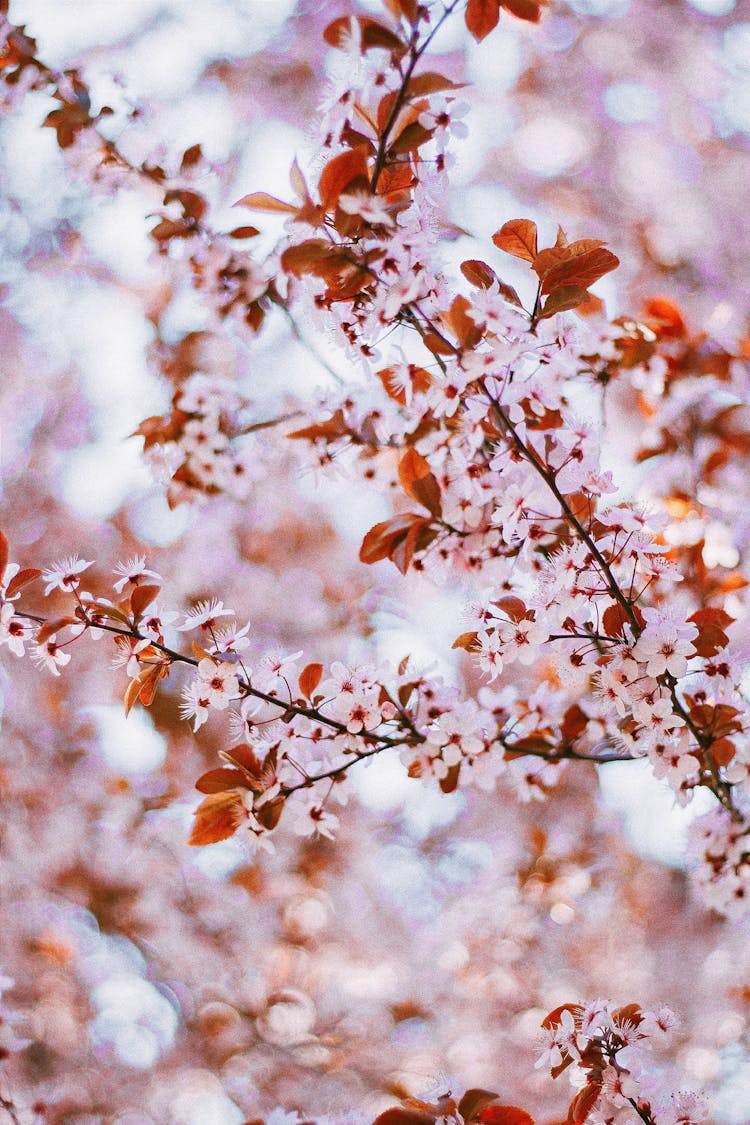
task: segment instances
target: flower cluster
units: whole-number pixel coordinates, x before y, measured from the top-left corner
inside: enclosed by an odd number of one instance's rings
[[[646,1122],[650,1125],[698,1125],[707,1119],[708,1109],[703,1098],[687,1091],[653,1100],[647,1095],[652,1080],[648,1070],[648,1054],[652,1048],[662,1046],[676,1025],[675,1015],[667,1008],[645,1012],[636,1003],[617,1009],[609,1002],[598,1000],[588,1004],[566,1004],[556,1008],[542,1022],[546,1032],[543,1051],[536,1063],[537,1067],[549,1067],[554,1078],[570,1068],[571,1083],[578,1088],[570,1104],[568,1121],[583,1122],[596,1112],[603,1120],[611,1120],[620,1109],[630,1107],[636,1114],[626,1120]]]
[[[168,496],[172,504],[202,495],[224,492],[237,499],[246,498],[253,483],[263,471],[262,463],[254,454],[246,436],[255,427],[248,419],[248,406],[238,395],[233,385],[225,379],[195,371],[182,382],[173,396],[171,413],[143,420],[136,433],[145,439],[144,446],[154,471],[168,483]]]

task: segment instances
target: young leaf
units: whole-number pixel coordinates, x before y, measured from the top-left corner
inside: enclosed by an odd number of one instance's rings
[[[471,631],[460,634],[452,644],[451,648],[456,650],[460,648],[471,652],[480,650],[479,640],[477,631]]]
[[[251,225],[243,225],[235,228],[228,232],[228,237],[238,240],[246,239],[258,236],[260,233],[259,229]]]
[[[209,794],[194,813],[196,819],[188,841],[190,846],[205,846],[231,837],[241,822],[244,811],[241,798],[237,792],[233,792]]]
[[[575,1095],[570,1104],[568,1112],[568,1122],[572,1125],[583,1125],[596,1105],[602,1090],[601,1082],[594,1081],[587,1084]]]
[[[534,1119],[526,1111],[514,1106],[491,1105],[481,1110],[477,1119],[484,1125],[534,1125]]]
[[[68,616],[46,622],[42,624],[37,633],[36,638],[37,643],[42,644],[57,633],[61,629],[67,626],[79,623],[77,618]]]
[[[458,1104],[458,1112],[467,1124],[477,1117],[480,1111],[493,1102],[497,1101],[499,1095],[489,1091],[477,1088],[466,1090]]]
[[[698,655],[705,658],[714,656],[729,643],[729,638],[724,629],[735,620],[722,609],[717,607],[708,607],[697,611],[688,619],[698,627],[698,635],[692,642]]]
[[[411,1109],[399,1107],[393,1107],[378,1115],[372,1125],[434,1125],[435,1119],[433,1115]]]
[[[233,206],[243,206],[256,211],[289,213],[294,214],[298,211],[296,206],[282,201],[275,197],[264,192],[255,192],[242,197]]]
[[[537,227],[533,221],[523,219],[509,220],[492,237],[493,243],[500,249],[522,259],[533,263],[537,255]]]
[[[413,447],[409,447],[400,462],[398,470],[401,484],[408,496],[425,506],[434,515],[438,517],[441,513],[441,497],[440,490],[437,480],[431,471],[429,464]]]
[[[540,319],[548,318],[558,313],[577,308],[585,298],[587,293],[587,289],[574,285],[560,287],[551,292],[545,301],[540,315]]]
[[[359,30],[363,49],[383,48],[402,55],[409,47],[390,29],[381,23],[369,17],[361,16],[356,17],[342,16],[335,20],[327,26],[323,34],[324,39],[331,47],[344,48],[349,41],[352,33],[352,23],[356,22],[359,26]]]
[[[497,25],[499,20],[500,6],[500,0],[468,0],[465,12],[465,21],[467,29],[476,41],[481,42]]]
[[[478,288],[489,289],[493,283],[497,282],[497,276],[490,266],[480,260],[468,260],[461,263],[460,269],[462,273],[471,284]]]
[[[518,18],[525,21],[536,23],[541,19],[542,7],[542,0],[501,0],[502,7]]]
[[[319,663],[311,663],[306,666],[300,674],[299,679],[299,687],[301,692],[305,698],[310,699],[313,693],[318,686],[321,680],[323,671],[323,665]]]
[[[194,167],[199,163],[202,158],[202,147],[198,142],[185,150],[180,165],[180,171],[184,173],[187,170]]]
[[[12,597],[21,590],[24,586],[40,577],[42,572],[38,569],[34,568],[23,568],[17,572],[8,584],[7,591],[7,596]],[[2,572],[0,572],[0,580],[2,576]]]
[[[219,767],[205,772],[195,783],[195,788],[202,793],[208,794],[229,791],[239,788],[247,788],[247,778],[244,772],[238,769]]]
[[[549,293],[563,286],[579,286],[586,289],[607,273],[615,269],[620,264],[618,258],[608,250],[600,247],[575,256],[559,263],[540,275],[542,293]]]
[[[439,73],[435,72],[425,72],[414,76],[410,79],[407,87],[408,97],[411,99],[448,89],[464,89],[464,83],[456,83]]]
[[[155,585],[141,585],[134,588],[131,594],[130,600],[131,610],[136,617],[140,617],[148,606],[153,602],[160,592],[160,587]]]
[[[336,205],[341,194],[349,189],[369,187],[368,168],[366,150],[362,148],[355,148],[342,152],[330,160],[324,168],[319,181],[319,191],[322,205],[325,211]]]

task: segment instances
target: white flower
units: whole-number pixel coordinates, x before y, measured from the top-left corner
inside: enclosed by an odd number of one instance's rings
[[[649,624],[639,638],[633,650],[633,656],[640,662],[646,662],[646,674],[655,677],[667,672],[676,677],[682,676],[686,672],[688,659],[696,654],[691,639],[679,635],[677,628],[663,625]],[[697,635],[696,628],[693,635]]]
[[[24,644],[32,639],[33,633],[32,623],[14,615],[14,607],[12,602],[5,602],[0,610],[0,645],[7,644],[11,652],[20,657],[24,656],[25,652]]]
[[[80,585],[79,575],[93,564],[93,560],[89,561],[82,560],[79,556],[69,556],[54,564],[49,568],[43,571],[42,578],[46,585],[44,593],[47,597],[54,589],[59,589],[65,592],[76,589]]]
[[[209,706],[222,711],[227,708],[230,701],[240,697],[239,681],[238,677],[229,664],[218,663],[211,659],[205,658],[198,663],[198,674],[202,687],[202,693],[208,700]]]
[[[326,810],[322,805],[312,800],[305,804],[295,806],[296,819],[293,828],[295,834],[303,837],[322,836],[334,841],[339,825],[338,817]]]
[[[121,576],[113,585],[115,591],[120,594],[125,586],[129,584],[136,586],[142,583],[149,578],[158,583],[162,581],[161,576],[157,573],[145,567],[145,556],[133,556],[125,563],[121,562],[115,565],[115,573]]]
[[[207,648],[213,654],[238,653],[247,649],[250,645],[250,641],[246,635],[251,627],[249,623],[241,627],[234,623],[233,625],[214,631],[212,643]]]
[[[185,615],[185,619],[182,625],[177,626],[177,631],[188,631],[195,628],[210,632],[214,627],[216,620],[221,617],[232,616],[232,611],[224,608],[223,602],[215,599],[201,601]]]
[[[195,733],[207,720],[211,704],[206,689],[206,685],[201,680],[196,679],[182,689],[182,701],[180,705],[180,712],[183,719],[193,722],[193,729]]]
[[[365,191],[341,194],[337,205],[348,214],[357,215],[373,225],[383,225],[392,226],[394,221],[383,201],[377,197]]]
[[[56,636],[52,635],[44,642],[35,645],[32,654],[32,659],[37,666],[45,668],[56,676],[60,676],[60,668],[68,664],[71,658],[69,653],[64,652],[56,643]]]

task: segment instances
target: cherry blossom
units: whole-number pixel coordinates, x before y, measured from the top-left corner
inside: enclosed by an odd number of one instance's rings
[[[748,339],[742,316],[746,228],[736,184],[746,181],[739,13],[633,3],[596,12],[533,0],[389,1],[271,13],[250,48],[241,10],[209,13],[210,32],[137,14],[108,39],[80,18],[76,61],[63,60],[67,14],[54,37],[33,12],[23,28],[1,13],[0,87],[8,152],[27,140],[38,177],[8,165],[4,412],[18,422],[8,430],[0,559],[0,646],[4,713],[2,874],[7,972],[0,982],[1,1107],[14,1122],[246,1120],[274,1125],[530,1124],[533,1120],[674,1125],[734,1119],[747,1109],[731,1083],[743,1073],[750,862],[747,575]],[[122,473],[107,451],[123,444],[152,471],[147,485]],[[176,139],[174,113],[190,132],[208,113],[223,123],[214,136]],[[621,800],[646,823],[628,834],[612,803]],[[147,56],[159,72],[159,97],[140,71]],[[123,348],[104,381],[96,363]],[[472,135],[461,93],[471,79]],[[142,400],[163,412],[137,421]],[[686,856],[675,824],[689,820]]]

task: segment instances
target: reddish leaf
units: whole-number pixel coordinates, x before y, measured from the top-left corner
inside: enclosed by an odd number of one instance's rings
[[[736,746],[732,740],[727,738],[720,738],[713,742],[710,747],[710,753],[719,766],[726,766],[730,764],[736,753]]]
[[[432,472],[429,461],[410,444],[398,466],[398,478],[401,482],[401,487],[410,495],[409,489],[418,478],[425,477]]]
[[[182,220],[175,220],[163,219],[150,231],[150,235],[156,242],[167,242],[174,238],[187,238],[195,232]]]
[[[533,263],[537,255],[537,227],[533,221],[521,219],[507,221],[493,236],[492,241],[497,247],[514,256]]]
[[[386,4],[396,17],[403,16],[410,25],[414,25],[418,22],[421,12],[421,8],[419,0],[385,0]]]
[[[647,300],[644,307],[645,313],[658,335],[665,338],[684,337],[687,333],[687,326],[681,311],[677,305],[668,298],[658,296]]]
[[[375,122],[375,132],[382,134],[388,122],[399,98],[399,91],[389,91],[379,101],[376,113]]]
[[[541,288],[542,293],[549,293],[561,287],[579,286],[586,289],[607,273],[615,269],[619,264],[619,259],[608,250],[598,247],[558,263],[542,273],[538,272],[542,283]],[[533,265],[537,268],[538,260]]]
[[[565,311],[577,308],[587,296],[587,290],[577,285],[563,286],[556,289],[547,297],[540,315],[540,319],[544,319]]]
[[[429,520],[420,517],[413,522],[406,535],[398,538],[393,544],[389,552],[390,559],[401,573],[406,574],[416,551],[425,549],[434,538],[437,533],[435,529],[431,528]]]
[[[514,1106],[505,1106],[489,1105],[479,1113],[478,1120],[484,1125],[534,1125],[534,1120],[526,1111]]]
[[[184,151],[179,171],[184,172],[198,164],[202,158],[202,149],[200,144],[194,144]]]
[[[227,751],[220,751],[218,755],[232,766],[241,769],[247,775],[244,784],[253,789],[253,782],[260,783],[264,766],[247,744],[241,743]],[[256,791],[262,791],[259,787]]]
[[[434,1125],[435,1117],[433,1115],[401,1107],[393,1107],[378,1115],[372,1125]]]
[[[443,503],[439,485],[432,472],[428,472],[427,476],[414,481],[412,488],[412,493],[418,504],[424,505],[429,513],[439,519],[443,512]]]
[[[344,125],[340,133],[340,140],[342,144],[352,149],[357,148],[364,149],[368,155],[374,155],[377,150],[374,142],[363,133],[355,129],[347,122]]]
[[[366,262],[361,264],[352,258],[352,252],[347,249],[339,249],[320,239],[312,239],[288,248],[281,255],[282,268],[298,277],[310,273],[323,279],[328,285],[327,297],[333,300],[347,300],[356,296],[371,280]]]
[[[506,752],[506,758],[511,758],[517,756],[522,756],[529,753],[536,753],[541,752],[547,754],[551,752],[554,748],[550,740],[537,734],[533,734],[517,739]]]
[[[438,483],[430,468],[429,463],[413,447],[409,447],[399,463],[398,471],[401,484],[408,496],[425,506],[434,515],[438,517],[441,513],[441,495]]]
[[[241,822],[244,810],[240,796],[236,792],[211,794],[204,800],[195,812],[196,819],[188,843],[193,846],[205,846],[232,836]]]
[[[456,352],[454,346],[434,331],[427,331],[421,339],[425,347],[434,354],[439,355],[452,355]]]
[[[555,246],[542,249],[535,257],[532,261],[532,267],[539,277],[541,278],[554,267],[571,259],[566,246]]]
[[[487,1106],[498,1099],[499,1095],[492,1092],[477,1088],[467,1090],[460,1099],[458,1106],[458,1112],[467,1124],[471,1121]]]
[[[154,669],[149,671],[145,677],[138,696],[139,702],[146,708],[150,707],[155,697],[158,681],[160,677],[160,669]]]
[[[563,737],[567,742],[572,742],[582,734],[586,730],[588,723],[588,717],[578,704],[572,704],[565,712],[560,728]]]
[[[518,622],[525,619],[527,615],[527,607],[523,600],[514,595],[507,595],[495,600],[494,604],[504,612],[514,622]]]
[[[182,206],[185,217],[195,223],[199,222],[203,216],[207,207],[207,202],[204,196],[197,192],[181,189],[173,189],[165,192],[164,201],[165,205],[177,201]]]
[[[331,262],[331,244],[321,239],[309,239],[287,248],[281,256],[281,265],[285,271],[300,277],[307,273],[320,273],[321,269],[327,270]]]
[[[260,234],[259,229],[251,225],[246,225],[244,226],[236,227],[228,233],[228,237],[241,240],[255,237]]]
[[[126,615],[113,607],[93,600],[85,599],[83,604],[88,614],[98,618],[103,618],[117,621],[129,628],[130,623]]]
[[[540,21],[542,10],[542,0],[501,0],[502,7],[506,9],[512,14],[522,20],[535,23]]]
[[[625,624],[631,625],[631,620],[620,603],[612,603],[604,612],[602,616],[602,622],[606,635],[610,637],[622,637]],[[646,623],[639,607],[634,605],[632,609],[639,626],[644,629]]]
[[[393,368],[384,368],[376,373],[389,397],[402,404],[406,404],[406,391],[401,381],[403,377],[400,372],[398,377]],[[413,390],[419,392],[425,392],[432,384],[432,378],[424,369],[413,365],[409,365],[408,374]]]
[[[322,678],[323,666],[321,663],[310,663],[304,668],[299,677],[299,688],[305,698],[310,699],[313,693],[318,686]]]
[[[369,188],[368,168],[366,150],[362,148],[347,149],[330,160],[324,168],[319,181],[319,191],[322,205],[326,211],[336,205],[340,196],[349,188]]]
[[[37,643],[42,644],[57,633],[61,629],[67,626],[80,623],[77,618],[68,616],[48,621],[41,625],[37,632],[36,639]]]
[[[352,34],[352,23],[356,22],[359,26],[362,48],[366,50],[377,48],[383,48],[402,55],[408,48],[398,35],[386,26],[371,18],[362,16],[356,17],[343,16],[336,19],[326,27],[323,36],[326,42],[331,46],[341,48],[346,47]]]
[[[414,521],[424,522],[424,517],[414,513],[407,512],[385,521],[380,522],[370,529],[365,536],[359,552],[359,558],[363,563],[370,564],[389,557],[393,544],[406,536]]]
[[[456,790],[458,786],[460,771],[461,767],[461,763],[459,762],[449,768],[446,775],[439,779],[439,785],[442,792],[446,794],[450,794]]]
[[[385,165],[377,186],[377,195],[384,197],[389,202],[397,202],[401,200],[408,200],[410,190],[418,182],[411,165],[407,160],[389,165]]]
[[[23,568],[17,572],[8,584],[6,593],[8,597],[12,597],[27,584],[39,578],[42,572],[35,568]],[[2,571],[0,571],[0,581],[2,576]]]
[[[397,155],[401,155],[416,151],[422,145],[431,140],[434,134],[434,129],[425,127],[417,121],[407,124],[389,147],[388,152],[389,159]]]
[[[232,206],[243,206],[256,211],[290,213],[295,214],[298,208],[293,205],[284,202],[275,197],[263,192],[255,192],[242,197]]]
[[[205,772],[195,783],[195,788],[202,793],[209,794],[229,791],[239,788],[248,788],[246,776],[244,772],[238,769],[219,767]]]
[[[484,325],[476,321],[469,313],[471,305],[467,298],[462,295],[458,295],[453,300],[449,310],[442,318],[456,338],[461,348],[473,349],[481,338],[484,330]]]
[[[132,612],[136,617],[140,617],[148,606],[153,602],[160,592],[160,587],[155,585],[141,585],[135,587],[131,593],[130,602]]]
[[[460,269],[462,273],[471,284],[478,288],[488,289],[498,280],[496,274],[487,264],[480,260],[468,260],[461,263]]]
[[[580,256],[592,250],[602,247],[606,245],[605,241],[601,239],[580,239],[570,243],[566,243],[565,248],[568,256]]]
[[[407,91],[409,98],[415,98],[448,89],[461,89],[466,85],[462,83],[455,83],[440,73],[434,72],[424,72],[411,78],[408,84]]]
[[[124,695],[125,716],[127,717],[135,704],[138,700],[144,687],[145,681],[141,675],[130,681]]]
[[[285,803],[283,796],[275,799],[259,806],[255,811],[255,815],[258,822],[269,831],[276,827],[280,819]]]
[[[542,1020],[541,1027],[547,1030],[560,1026],[563,1011],[568,1011],[575,1017],[580,1017],[584,1010],[583,1006],[577,1003],[565,1002],[554,1009]]]
[[[601,1082],[591,1082],[578,1092],[571,1101],[568,1112],[568,1122],[572,1125],[583,1125],[596,1104],[601,1093],[602,1086]]]
[[[286,435],[292,439],[299,439],[316,440],[321,438],[328,439],[343,436],[349,433],[350,429],[344,418],[343,411],[339,408],[331,418],[319,423],[315,423],[310,426],[292,432]]]
[[[717,607],[708,607],[695,612],[688,620],[694,623],[698,629],[698,635],[692,642],[698,655],[702,657],[711,657],[715,655],[728,644],[729,638],[725,631],[726,627],[733,622],[733,618],[723,610]]]
[[[461,648],[471,652],[479,650],[478,635],[477,631],[470,631],[460,634],[454,641],[451,647],[455,649]]]
[[[2,579],[9,560],[9,548],[7,538],[1,530],[0,533],[0,583]]]
[[[588,291],[586,291],[582,300],[576,308],[580,316],[594,316],[603,312],[604,308],[604,302],[597,296]]]
[[[484,39],[498,24],[500,8],[500,0],[468,0],[465,15],[466,26],[473,38],[478,42]]]

